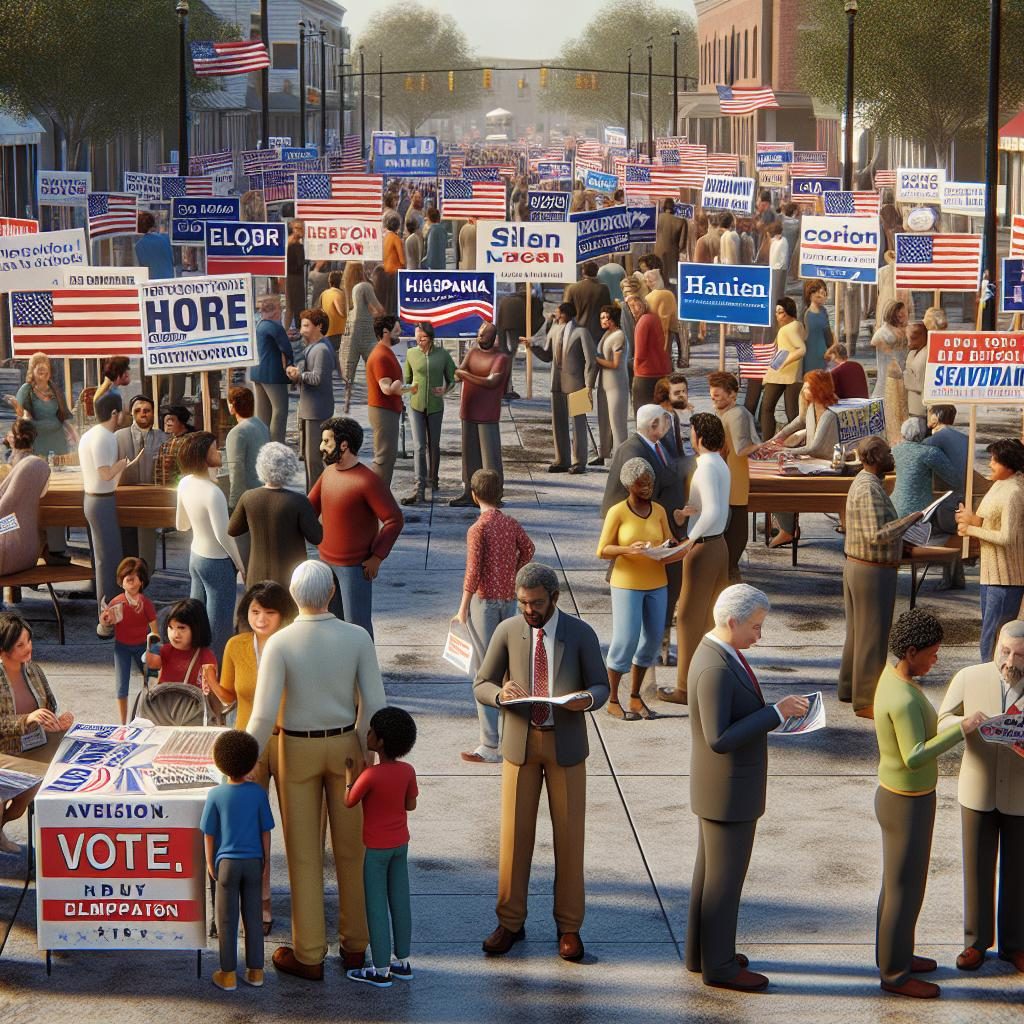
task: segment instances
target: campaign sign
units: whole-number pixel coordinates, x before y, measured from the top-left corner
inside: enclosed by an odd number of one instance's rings
[[[162,198],[162,175],[144,172],[126,171],[124,173],[124,192],[135,195],[141,200],[147,202],[160,202]]]
[[[0,237],[16,235],[34,234],[39,232],[39,222],[33,219],[0,217]]]
[[[756,143],[755,163],[757,170],[783,170],[793,160],[794,146],[793,142],[780,142],[769,141]]]
[[[0,292],[25,291],[36,289],[49,289],[60,285],[65,268],[83,267],[88,264],[88,249],[83,228],[44,232],[25,235],[0,236]]]
[[[725,210],[746,214],[752,212],[755,183],[752,178],[748,178],[714,174],[708,174],[705,178],[702,195],[702,206],[706,209]]]
[[[680,262],[678,266],[678,316],[685,320],[767,327],[772,325],[774,308],[771,286],[771,269],[763,265],[741,266]]]
[[[896,191],[895,198],[897,203],[940,203],[942,198],[942,187],[945,181],[945,170],[939,169],[899,168],[896,173]]]
[[[626,133],[624,128],[616,127],[605,127],[604,134],[605,144],[609,146],[625,148],[626,144]]]
[[[292,140],[291,136],[269,136],[269,148],[274,149],[280,149],[291,146]]]
[[[758,183],[760,188],[781,188],[785,187],[787,174],[786,170],[765,170],[758,173]]]
[[[531,222],[565,222],[569,211],[571,196],[568,192],[529,190],[527,196]]]
[[[876,282],[880,241],[878,220],[874,217],[807,216],[801,218],[800,258],[799,277],[807,279],[821,278],[834,280],[855,281],[871,284]]]
[[[420,176],[437,177],[437,139],[431,136],[423,137],[402,137],[376,135],[373,140],[373,161],[375,173],[403,177],[413,177]]]
[[[541,180],[572,180],[572,166],[571,162],[548,161],[546,162],[538,162],[537,167],[539,176]]]
[[[462,179],[467,181],[484,182],[499,182],[502,180],[501,169],[499,165],[485,165],[481,166],[463,166],[461,173]]]
[[[790,190],[792,196],[822,196],[825,191],[840,191],[842,184],[841,179],[829,177],[796,177],[792,179]]]
[[[654,243],[656,236],[657,208],[648,197],[627,197],[626,205],[630,215],[630,221],[629,234],[631,243]]]
[[[437,156],[437,177],[449,177],[453,176],[451,166],[451,155]]]
[[[513,223],[501,221],[478,221],[477,226],[477,265],[479,269],[493,272],[497,281],[529,281],[559,283],[570,283],[576,281],[577,241],[577,228],[575,224],[555,223],[534,226],[529,223]]]
[[[207,260],[206,269],[209,274],[234,274],[247,273],[266,276],[284,276],[286,272],[285,259],[286,237],[286,226],[283,222],[266,223],[227,221],[206,221],[205,226],[205,240]]]
[[[689,203],[673,202],[673,212],[675,216],[690,220],[693,220],[695,214],[694,205]]]
[[[140,286],[144,363],[145,372],[154,375],[178,372],[215,370],[257,364],[258,356],[255,341],[255,319],[252,296],[252,278],[247,273],[235,276],[201,277],[151,281]]]
[[[495,276],[493,272],[468,271],[398,270],[398,311],[400,319],[412,332],[417,324],[428,321],[433,327],[438,338],[475,338],[482,323],[493,323],[495,310]]]
[[[598,192],[613,193],[619,188],[619,180],[617,175],[587,169],[585,173],[583,179],[584,188]]]
[[[383,256],[383,229],[379,222],[349,219],[331,219],[319,221],[305,221],[305,236],[304,240],[305,256],[307,260],[381,260]]]
[[[39,205],[74,206],[87,207],[87,197],[92,188],[92,173],[87,171],[73,171],[39,170],[37,174],[37,196]]]
[[[837,417],[839,425],[839,442],[845,447],[851,447],[859,440],[874,435],[885,436],[886,426],[884,404],[881,399],[851,399],[842,400],[832,407]]]
[[[961,331],[929,332],[927,361],[923,397],[925,403],[949,403],[1015,405],[1024,402],[1024,332]]]
[[[944,181],[941,190],[941,208],[944,212],[972,216],[983,217],[985,212],[985,205],[986,185],[982,183]]]
[[[570,223],[574,224],[577,230],[576,249],[576,260],[580,262],[602,255],[629,251],[630,243],[630,211],[623,205],[616,205],[599,210],[570,213],[569,217]]]
[[[1004,258],[1002,262],[1002,278],[1000,292],[1000,311],[1004,313],[1024,313],[1024,259],[1016,258]]]
[[[319,156],[319,152],[318,147],[314,146],[298,147],[285,146],[281,148],[281,164],[284,165],[299,163],[309,160],[316,160]]]
[[[62,271],[61,285],[66,288],[115,288],[134,287],[149,280],[149,269],[145,267],[135,267],[129,266],[121,267],[85,267],[67,268]]]
[[[171,199],[171,213],[170,240],[172,244],[200,246],[205,245],[205,221],[238,221],[240,217],[240,197],[187,197]]]

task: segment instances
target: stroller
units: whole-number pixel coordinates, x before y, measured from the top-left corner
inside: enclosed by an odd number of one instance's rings
[[[223,726],[228,724],[228,717],[235,707],[235,703],[225,708],[213,694],[205,695],[201,688],[186,682],[164,682],[158,684],[150,680],[154,672],[149,668],[147,658],[143,675],[143,685],[133,707],[132,718],[142,717],[157,726],[195,727],[212,725]],[[150,654],[155,643],[159,643],[159,637],[153,634],[147,638],[146,655]],[[200,653],[197,649],[184,675],[187,680]]]

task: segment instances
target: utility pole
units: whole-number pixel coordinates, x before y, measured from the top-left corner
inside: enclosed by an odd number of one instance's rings
[[[987,116],[986,161],[986,190],[984,242],[985,252],[984,265],[988,272],[990,297],[983,307],[983,329],[991,331],[996,330],[997,299],[996,290],[999,283],[997,248],[997,209],[999,102],[1001,34],[1001,0],[990,0],[989,69]]]

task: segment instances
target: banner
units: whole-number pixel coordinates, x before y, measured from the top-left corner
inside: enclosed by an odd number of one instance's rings
[[[497,165],[465,166],[464,164],[460,175],[463,180],[478,182],[487,182],[494,183],[502,181],[501,168]]]
[[[567,218],[572,195],[568,192],[529,190],[527,194],[527,199],[530,212],[530,222],[565,222]]]
[[[495,274],[490,272],[468,271],[398,270],[398,311],[400,319],[412,330],[421,322],[431,323],[438,338],[475,338],[482,323],[494,322],[495,306]]]
[[[606,193],[614,193],[619,187],[619,180],[617,175],[587,169],[583,177],[583,183],[585,189]]]
[[[192,277],[169,281],[149,281],[140,287],[142,318],[144,369],[149,374],[214,370],[258,364],[258,355],[255,342],[255,316],[253,308],[251,275],[243,274],[232,277]]]
[[[204,225],[206,221],[238,221],[240,217],[240,199],[235,197],[198,198],[172,198],[171,207],[170,240],[172,244],[199,246],[205,246],[205,229]]]
[[[895,198],[897,203],[929,203],[940,204],[942,196],[942,187],[945,181],[945,171],[941,169],[915,169],[899,168],[896,173],[896,189]]]
[[[928,350],[923,397],[925,403],[949,403],[1015,405],[1024,402],[1024,333],[960,331],[932,332],[928,336]]]
[[[631,244],[640,243],[653,243],[656,238],[657,207],[647,199],[638,197],[627,197],[626,205],[630,215],[629,235]]]
[[[1002,275],[1000,293],[1000,313],[1024,313],[1024,259],[1018,258],[1005,258],[1001,260],[1002,268]]]
[[[940,191],[941,208],[944,212],[972,216],[983,217],[985,212],[985,195],[986,187],[984,183],[961,182],[944,181]]]
[[[770,327],[774,319],[774,304],[772,300],[771,269],[765,266],[740,266],[679,262],[678,267],[678,316],[683,320]]]
[[[526,223],[514,223],[482,220],[477,222],[477,268],[492,271],[497,281],[528,281],[558,283],[573,283],[577,276],[576,269],[577,227],[573,224],[545,224],[541,229]]]
[[[0,217],[0,237],[12,236],[30,234],[34,234],[39,232],[39,222],[33,219],[28,219],[4,217]]]
[[[94,266],[90,267],[65,269],[62,273],[62,285],[67,288],[88,287],[94,288],[107,287],[133,287],[149,280],[149,269],[145,267],[126,266],[122,267]]]
[[[374,173],[400,177],[437,177],[437,139],[433,137],[391,137],[378,135],[373,138],[373,161]]]
[[[584,211],[569,214],[570,223],[574,224],[577,230],[576,249],[576,261],[581,262],[597,256],[630,251],[630,215],[626,206],[613,206],[594,211]]]
[[[840,191],[842,183],[840,178],[824,177],[794,177],[791,182],[790,193],[795,198],[799,196],[823,196],[824,191]]]
[[[609,146],[626,148],[626,133],[624,128],[614,127],[606,127],[604,130],[604,136],[605,144]]]
[[[705,210],[727,210],[739,213],[748,214],[752,212],[755,183],[752,178],[708,174],[704,180],[702,195],[702,205]]]
[[[205,221],[206,269],[208,274],[238,274],[247,273],[266,276],[286,276],[285,258],[287,227],[283,222],[267,223],[223,221]]]
[[[537,163],[537,171],[540,179],[545,180],[572,181],[572,163],[568,161],[545,161]]]
[[[689,203],[674,202],[673,207],[673,211],[674,215],[685,219],[692,220],[695,215],[694,205]]]
[[[37,174],[37,196],[39,205],[72,206],[87,207],[87,197],[92,188],[92,174],[87,171],[73,171],[39,170]]]
[[[766,170],[758,172],[758,184],[759,188],[782,188],[786,186],[787,172],[784,170]]]
[[[314,146],[298,147],[285,146],[281,148],[281,154],[280,161],[282,165],[288,165],[318,159],[319,155],[318,147]]]
[[[379,222],[349,219],[333,219],[318,221],[306,221],[304,243],[306,260],[381,260],[383,256],[383,229]]]
[[[84,229],[78,228],[59,231],[34,233],[29,235],[0,236],[0,292],[52,288],[61,284],[64,268],[88,265],[88,252]]]
[[[806,216],[801,219],[800,256],[799,277],[807,279],[814,278],[875,283],[877,279],[880,237],[878,219],[872,217]]]
[[[756,143],[755,162],[756,170],[777,170],[784,171],[787,165],[792,162],[794,153],[794,146],[792,142],[760,141]]]
[[[162,198],[162,175],[144,172],[126,171],[124,173],[124,192],[133,195],[146,202],[160,202]]]

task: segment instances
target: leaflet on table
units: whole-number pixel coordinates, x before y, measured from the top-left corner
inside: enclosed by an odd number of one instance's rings
[[[841,475],[841,469],[837,469],[832,466],[831,460],[799,456],[787,456],[788,460],[781,469],[782,475],[801,475],[808,476],[831,475]],[[781,451],[785,456],[786,450],[783,446]]]
[[[808,701],[808,712],[802,716],[792,716],[786,719],[773,734],[790,736],[812,732],[822,729],[826,726],[826,721],[822,693],[820,691],[804,695]]]
[[[501,706],[504,707],[525,704],[540,703],[558,706],[563,706],[575,700],[582,698],[591,698],[592,696],[589,692],[584,690],[560,696],[550,697],[531,696],[522,698],[506,699],[501,700]]]

